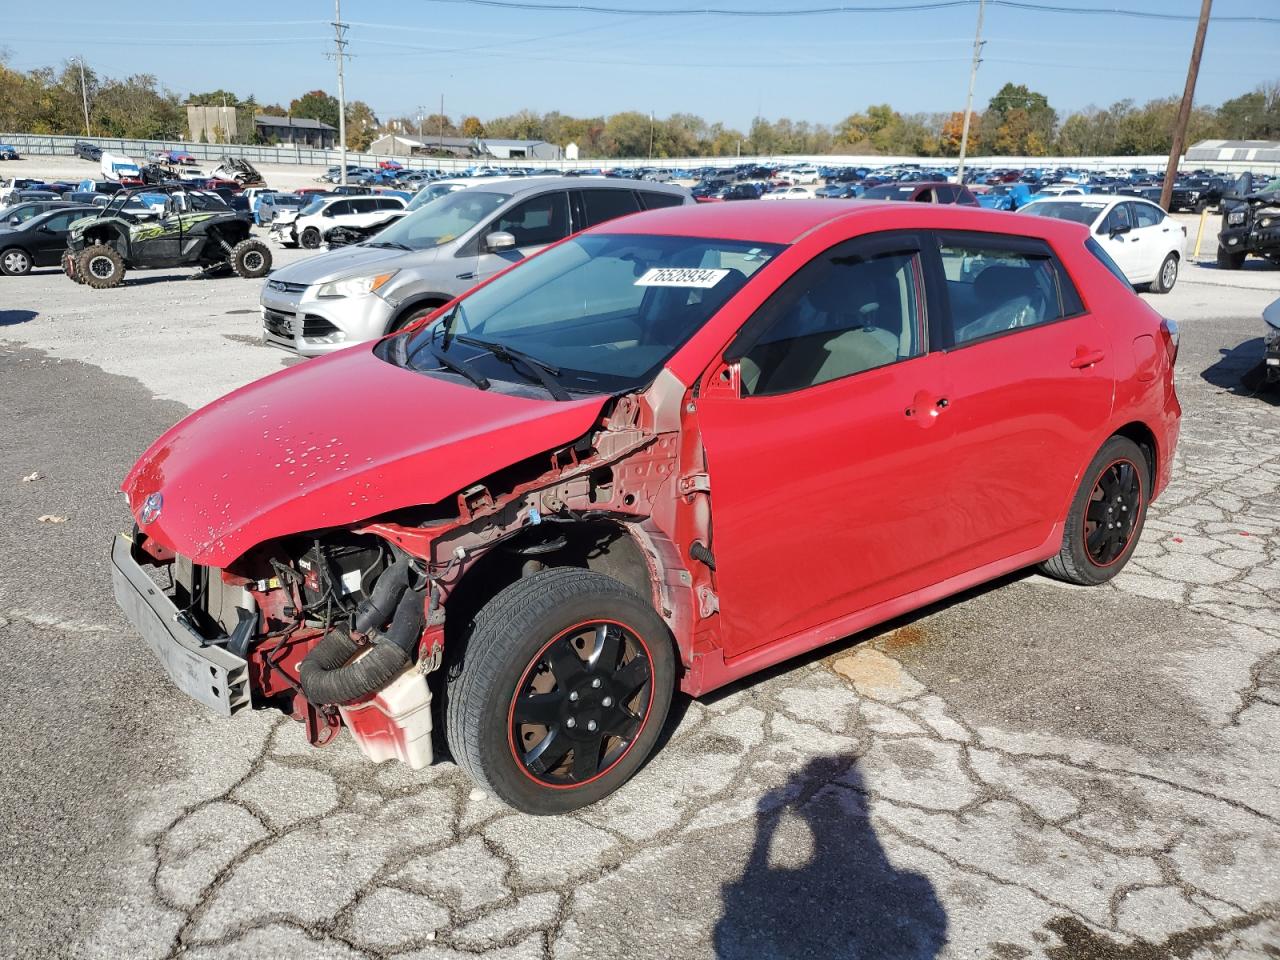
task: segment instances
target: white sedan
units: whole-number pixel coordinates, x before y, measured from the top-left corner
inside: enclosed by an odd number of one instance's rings
[[[816,199],[816,194],[811,188],[802,186],[780,187],[762,196],[761,200],[783,200],[806,199]]]
[[[1180,264],[1185,254],[1186,228],[1158,206],[1145,200],[1125,196],[1105,197],[1098,194],[1089,196],[1039,200],[1020,208],[1017,215],[1030,214],[1074,221],[1088,227],[1097,241],[1133,285],[1149,284],[1153,293],[1168,293],[1176,283]]]

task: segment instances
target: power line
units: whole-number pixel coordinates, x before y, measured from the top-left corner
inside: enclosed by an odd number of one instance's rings
[[[763,9],[695,6],[659,8],[620,7],[566,2],[537,3],[530,0],[425,0],[425,2],[467,5],[510,10],[585,13],[655,17],[714,16],[748,18],[782,18],[845,14],[895,13],[932,11],[976,6],[980,0],[918,0],[908,3],[853,6],[844,4],[790,9]],[[1073,7],[1019,0],[987,0],[988,5],[1034,12],[1096,16],[1107,15],[1172,22],[1196,22],[1197,16],[1110,7]],[[1220,16],[1213,19],[1221,23],[1249,23],[1280,24],[1280,17],[1254,16]]]

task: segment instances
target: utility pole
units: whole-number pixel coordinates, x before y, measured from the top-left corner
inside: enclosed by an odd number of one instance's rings
[[[425,105],[418,105],[418,127],[419,141],[423,141],[423,127],[425,111]]]
[[[1184,91],[1175,126],[1161,194],[1161,207],[1168,211],[1180,158],[1185,146],[1186,133],[1190,114],[1194,99],[1194,92],[1210,15],[1212,0],[1202,0],[1202,4]]]
[[[981,60],[981,52],[985,42],[981,40],[986,0],[980,0],[977,21],[971,70],[962,128],[962,136],[958,161],[957,180],[959,184],[964,184],[964,169],[967,150],[973,99],[977,73]]]
[[[650,132],[648,158],[648,162],[652,165],[653,157],[654,131],[654,113],[651,109],[650,116]]]
[[[75,57],[71,59],[78,64],[80,76],[82,92],[82,100],[83,106],[86,138],[90,135],[89,111],[87,97],[87,87],[84,68],[84,62],[82,57]]]
[[[440,99],[439,130],[438,152],[443,153],[443,143],[445,119],[444,110],[444,96],[442,92]]]
[[[345,32],[349,25],[341,21],[340,4],[341,0],[335,0],[335,20],[332,25],[335,29],[335,52],[326,55],[336,60],[337,68],[339,115],[340,184],[347,185],[347,160],[344,71],[344,60],[350,56],[344,52],[348,42],[345,38]]]

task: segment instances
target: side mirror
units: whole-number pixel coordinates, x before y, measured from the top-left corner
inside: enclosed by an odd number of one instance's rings
[[[485,246],[488,251],[496,253],[509,250],[515,249],[516,245],[516,240],[513,234],[505,231],[496,231],[489,234],[485,239]]]
[[[16,226],[20,225],[21,221],[20,217],[16,216],[9,217],[8,223],[12,226]]]
[[[1125,234],[1131,231],[1131,226],[1127,225],[1117,225],[1112,227],[1109,232],[1111,237],[1114,237]]]

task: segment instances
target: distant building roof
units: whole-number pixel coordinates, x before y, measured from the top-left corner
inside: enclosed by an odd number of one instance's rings
[[[1280,141],[1248,140],[1203,140],[1186,149],[1186,157],[1188,161],[1212,162],[1217,161],[1234,161],[1280,163]]]
[[[321,129],[331,131],[336,130],[333,126],[311,118],[292,118],[287,116],[267,115],[259,114],[254,117],[257,125],[284,127],[292,127],[308,129]]]
[[[515,147],[513,148],[530,147],[539,144],[545,143],[548,141],[540,140],[506,139],[484,137],[482,140],[487,145],[493,145],[505,147]]]

